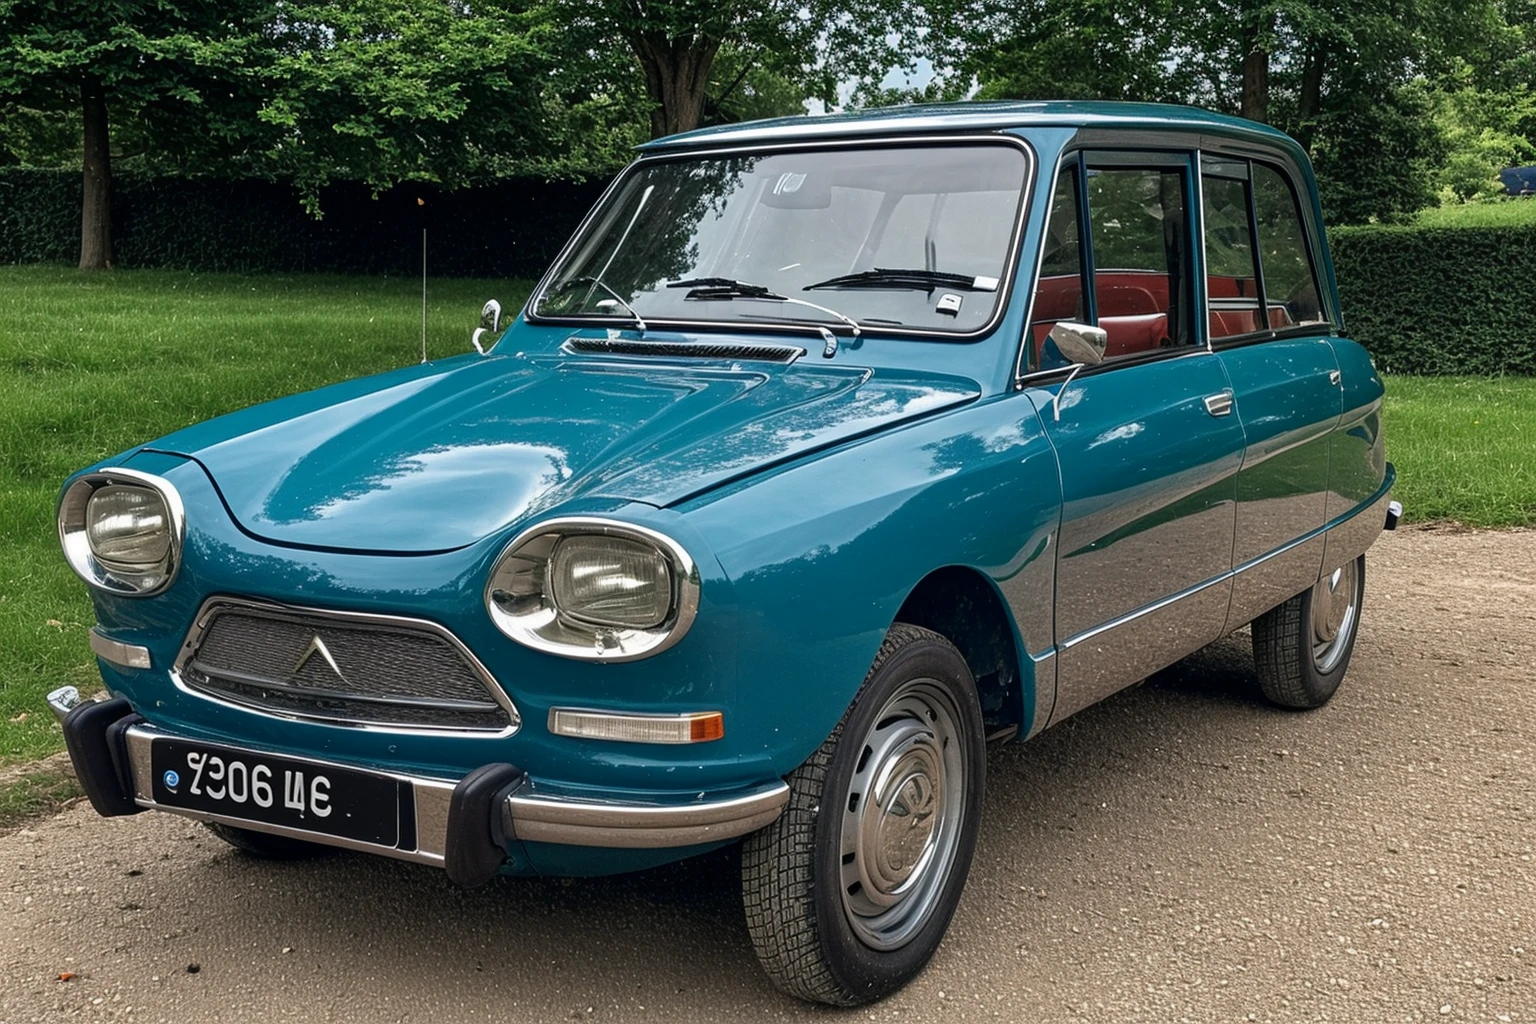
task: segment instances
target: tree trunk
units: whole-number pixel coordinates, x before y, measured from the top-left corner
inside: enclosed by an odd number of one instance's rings
[[[1243,59],[1243,82],[1241,100],[1241,116],[1259,122],[1267,121],[1269,98],[1269,72],[1270,56],[1268,51],[1274,28],[1272,14],[1262,17],[1257,12],[1245,13],[1241,39]]]
[[[1296,136],[1299,142],[1310,152],[1312,139],[1315,133],[1316,121],[1321,109],[1321,95],[1326,56],[1323,45],[1314,39],[1307,48],[1302,71],[1298,101]]]
[[[83,270],[110,269],[112,265],[112,251],[110,205],[111,178],[109,144],[110,139],[105,93],[99,78],[88,76],[81,83],[83,122],[83,190],[81,246],[79,268]]]
[[[651,113],[652,138],[692,130],[700,125],[704,108],[705,92],[712,65],[721,41],[700,37],[669,39],[655,32],[632,35],[630,42],[645,74],[648,93],[655,104]]]

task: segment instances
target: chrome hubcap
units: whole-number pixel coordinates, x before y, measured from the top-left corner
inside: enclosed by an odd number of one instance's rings
[[[1312,591],[1311,604],[1312,648],[1315,665],[1320,672],[1327,673],[1335,667],[1347,648],[1355,627],[1358,607],[1358,561],[1351,561],[1319,580]]]
[[[902,947],[926,921],[937,904],[957,849],[964,804],[965,772],[959,736],[959,715],[946,691],[933,681],[919,680],[907,684],[887,702],[861,744],[859,759],[844,805],[840,847],[840,878],[844,910],[857,937],[873,948],[887,950]]]

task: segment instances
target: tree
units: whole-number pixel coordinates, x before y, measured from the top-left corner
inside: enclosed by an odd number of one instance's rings
[[[131,120],[150,132],[163,152],[171,155],[205,149],[227,135],[223,128],[209,125],[207,97],[229,97],[235,84],[228,71],[247,57],[261,26],[270,20],[272,7],[266,0],[231,0],[217,3],[173,0],[0,0],[0,97],[29,111],[79,111],[83,184],[80,269],[104,269],[112,265],[111,222],[112,124]]]
[[[558,31],[545,8],[513,2],[449,3],[439,0],[325,0],[285,5],[265,58],[248,76],[265,100],[259,109],[265,173],[297,182],[315,212],[319,187],[334,178],[361,180],[381,190],[403,180],[439,181],[451,187],[512,172],[523,160],[537,160],[557,133],[550,117],[561,108],[546,109],[546,86],[557,68]]]
[[[650,130],[653,137],[691,130],[704,123],[710,102],[716,60],[723,51],[750,66],[752,71],[800,93],[834,102],[839,81],[878,76],[888,67],[903,60],[902,46],[922,35],[921,9],[892,0],[875,0],[856,7],[837,0],[587,0],[549,0],[567,35],[571,52],[603,61],[617,44],[627,48],[641,72],[650,104]]]
[[[1425,92],[1454,66],[1458,54],[1481,48],[1496,51],[1506,67],[1503,81],[1522,79],[1528,38],[1514,19],[1531,13],[1532,0],[1471,0],[1458,6],[1420,0],[1151,0],[1135,6],[1100,0],[947,0],[946,23],[963,26],[946,54],[946,73],[962,81],[974,80],[987,98],[1100,98],[1187,102],[1275,124],[1303,142],[1317,163],[1325,209],[1334,221],[1398,218],[1433,200],[1437,170],[1449,155],[1445,135]]]

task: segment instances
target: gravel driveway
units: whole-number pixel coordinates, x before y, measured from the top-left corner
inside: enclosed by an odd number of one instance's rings
[[[1326,710],[1299,714],[1271,710],[1258,701],[1242,635],[1023,744],[996,749],[989,760],[987,815],[968,889],[947,941],[926,974],[889,1001],[836,1018],[906,1021],[1536,1021],[1536,532],[1402,531],[1372,550],[1364,627],[1344,689]],[[634,877],[576,881],[504,879],[466,894],[429,869],[347,854],[294,866],[237,856],[193,823],[156,813],[107,821],[81,805],[0,839],[0,1022],[87,1020],[428,1022],[568,1020],[706,1022],[828,1016],[775,994],[757,972],[741,917],[733,856],[724,853]]]

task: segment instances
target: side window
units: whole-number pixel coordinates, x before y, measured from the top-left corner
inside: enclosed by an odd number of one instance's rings
[[[1090,153],[1085,167],[1071,165],[1062,171],[1055,186],[1032,311],[1033,365],[1041,369],[1045,339],[1056,322],[1071,320],[1096,325],[1107,331],[1106,360],[1195,343],[1189,316],[1192,298],[1186,170],[1176,166],[1137,167],[1122,163],[1097,168]],[[1083,210],[1086,201],[1088,230],[1084,231]]]
[[[1087,173],[1093,298],[1097,324],[1108,332],[1107,359],[1193,343],[1193,332],[1189,323],[1190,296],[1186,175],[1178,168],[1091,167]]]
[[[1278,170],[1264,164],[1253,163],[1253,196],[1271,328],[1325,321],[1300,208],[1294,190]]]
[[[1067,168],[1061,172],[1054,191],[1042,256],[1039,279],[1032,307],[1032,336],[1036,367],[1045,337],[1056,323],[1063,320],[1086,322],[1089,315],[1084,305],[1083,271],[1077,172],[1076,168]]]
[[[1202,177],[1209,335],[1214,339],[1250,333],[1261,329],[1259,274],[1256,263],[1251,224],[1246,162],[1224,165],[1205,165]]]

